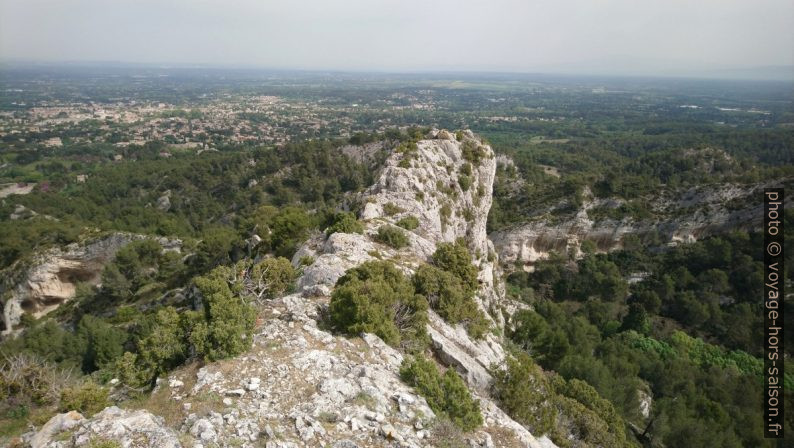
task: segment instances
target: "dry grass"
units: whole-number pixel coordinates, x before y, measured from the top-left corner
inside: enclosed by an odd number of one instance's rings
[[[461,429],[448,420],[444,420],[438,419],[430,429],[430,436],[428,440],[431,444],[437,448],[470,448],[464,437],[464,434]]]
[[[524,446],[518,438],[513,430],[503,427],[490,427],[483,429],[490,434],[495,446],[506,448],[522,448]]]

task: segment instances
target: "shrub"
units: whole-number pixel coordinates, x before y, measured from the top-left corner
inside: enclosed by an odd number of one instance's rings
[[[452,369],[448,369],[442,377],[434,363],[421,356],[417,356],[414,360],[404,360],[400,370],[400,375],[406,383],[416,388],[419,393],[426,399],[430,408],[438,415],[447,418],[457,426],[466,431],[473,430],[483,423],[478,401],[472,398],[465,384],[458,374]]]
[[[137,354],[130,352],[126,352],[114,363],[113,370],[113,375],[123,384],[133,388],[144,388],[151,384],[153,377],[153,373],[143,367],[142,362]]]
[[[542,371],[532,360],[529,356],[523,353],[517,353],[515,358],[510,357],[506,361],[506,368],[493,370],[493,396],[498,400],[501,408],[517,421],[525,426],[533,433],[542,434],[550,432],[555,425],[555,414],[551,405],[546,398],[551,392],[549,384]]]
[[[180,316],[176,309],[172,307],[166,307],[159,310],[146,324],[151,329],[136,343],[140,355],[138,359],[141,363],[141,369],[148,374],[148,381],[153,381],[158,375],[178,366],[187,358],[189,351],[187,343],[187,336],[183,327]]]
[[[401,207],[398,206],[393,203],[390,202],[383,205],[383,209],[384,213],[388,216],[392,216],[396,214],[400,213],[404,211]]]
[[[31,328],[35,326],[37,322],[36,318],[31,314],[29,313],[23,313],[20,317],[19,323],[20,327],[25,328]]]
[[[482,160],[486,157],[486,153],[485,149],[474,141],[470,140],[466,140],[462,146],[462,154],[464,159],[470,162],[474,165],[479,165]]]
[[[473,292],[464,286],[459,278],[451,273],[429,265],[423,265],[416,272],[412,280],[417,293],[423,295],[432,309],[436,310],[443,319],[453,324],[463,323],[471,336],[478,338],[483,337],[488,328],[488,322],[473,299]]]
[[[428,440],[432,445],[438,448],[469,448],[470,446],[467,442],[461,429],[449,420],[444,418],[437,418],[430,429],[430,436]]]
[[[396,222],[396,225],[403,228],[407,230],[412,230],[416,229],[419,225],[419,221],[417,217],[410,215],[412,216],[407,216],[403,218]]]
[[[388,225],[384,225],[379,228],[375,240],[396,249],[400,249],[410,245],[410,241],[403,231],[396,227]]]
[[[459,240],[454,243],[440,243],[432,257],[433,264],[439,268],[454,275],[461,280],[463,286],[469,293],[473,294],[478,289],[477,273],[477,269],[472,263],[472,259],[469,251],[462,240]]]
[[[599,419],[604,421],[608,425],[610,433],[614,435],[617,440],[621,441],[620,445],[626,445],[625,425],[623,420],[609,401],[599,395],[599,394],[594,388],[584,381],[575,378],[568,381],[559,378],[559,381],[555,385],[556,391],[576,401],[593,412]],[[618,446],[618,443],[608,443],[609,446]],[[587,433],[592,433],[592,431],[581,431]]]
[[[253,266],[246,281],[251,286],[251,291],[257,299],[265,298],[270,299],[280,296],[291,288],[298,275],[297,272],[286,258],[280,257],[275,258],[268,258]]]
[[[63,412],[75,410],[88,417],[100,411],[109,405],[108,394],[108,390],[90,381],[81,384],[63,389],[61,395],[59,408]]]
[[[427,301],[421,296],[416,295],[410,282],[389,261],[370,261],[350,270],[338,280],[331,298],[329,313],[331,324],[338,330],[354,335],[366,332],[375,334],[392,346],[402,345],[406,347],[421,346],[426,344]]]
[[[82,367],[85,350],[85,343],[74,334],[64,329],[53,320],[48,319],[31,328],[27,329],[20,337],[15,339],[9,338],[3,342],[3,346],[15,345],[19,347],[11,352],[25,350],[53,363],[78,369]]]
[[[307,255],[308,256],[302,256],[299,261],[299,265],[302,267],[304,266],[308,266],[312,265],[315,261],[315,258]]]
[[[446,226],[450,218],[452,213],[451,206],[447,203],[446,202],[441,206],[440,210],[440,214],[442,227]]]
[[[469,190],[470,186],[471,188],[472,180],[470,176],[462,175],[461,174],[458,178],[458,182],[461,188],[464,192]]]
[[[71,372],[67,370],[62,370],[39,356],[23,353],[14,355],[6,355],[0,361],[0,402],[6,405],[23,404],[47,405],[57,403],[62,389],[71,380]]]
[[[225,267],[219,267],[204,276],[196,277],[194,282],[203,299],[202,319],[191,329],[190,338],[198,355],[203,355],[210,360],[215,360],[235,356],[250,348],[252,342],[256,316],[256,310],[240,296],[238,290],[233,293],[227,281],[231,276],[231,268]]]
[[[332,225],[326,230],[326,235],[330,235],[334,233],[355,233],[362,234],[364,229],[363,226],[353,213],[349,212],[340,212],[335,214]]]

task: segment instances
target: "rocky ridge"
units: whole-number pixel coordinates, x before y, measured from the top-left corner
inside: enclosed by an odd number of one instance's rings
[[[464,238],[480,270],[479,306],[490,316],[496,329],[503,327],[502,309],[508,308],[498,270],[498,261],[485,230],[495,166],[492,150],[468,131],[455,136],[446,131],[435,131],[425,140],[418,141],[410,166],[401,161],[407,155],[396,152],[387,159],[377,182],[355,199],[362,205],[359,216],[365,227],[364,234],[315,235],[294,256],[295,265],[310,256],[314,262],[304,268],[295,293],[269,301],[262,308],[252,350],[238,358],[212,363],[199,369],[184,367],[159,383],[145,408],[158,410],[166,419],[154,434],[176,431],[181,446],[203,447],[216,446],[270,447],[329,446],[340,448],[388,446],[421,447],[442,443],[430,429],[435,416],[424,399],[400,380],[399,370],[403,355],[372,334],[350,339],[327,332],[320,323],[336,280],[348,269],[375,258],[390,259],[408,274],[432,255],[437,243]],[[484,426],[465,436],[469,447],[554,447],[546,437],[536,438],[508,416],[488,397],[489,368],[502,362],[506,355],[495,333],[479,341],[470,339],[464,328],[449,325],[432,311],[428,328],[435,354],[441,363],[460,372],[483,410]],[[421,224],[413,231],[405,231],[412,244],[398,251],[371,239],[381,225],[391,225],[406,216],[415,216]],[[51,435],[43,446],[54,447],[81,446],[80,437],[104,418],[100,415],[79,421],[56,437]],[[472,188],[462,189],[456,175],[466,161],[462,149],[465,144],[479,148],[483,157],[471,167]],[[126,446],[151,446],[151,438],[144,437]],[[445,218],[441,209],[450,210]]]
[[[635,220],[629,217],[622,220],[591,218],[595,208],[618,208],[625,201],[613,199],[598,199],[586,194],[587,199],[572,218],[559,222],[541,217],[525,224],[493,232],[489,236],[499,254],[503,269],[510,270],[521,267],[530,271],[534,262],[548,257],[551,252],[581,254],[580,247],[582,242],[591,241],[603,252],[622,248],[624,238],[628,235],[642,236],[656,234],[662,243],[670,244],[691,243],[703,238],[731,230],[756,230],[762,223],[763,189],[781,181],[746,186],[725,184],[697,187],[675,192],[662,192],[658,198],[648,201],[656,218],[651,220]],[[787,183],[792,179],[782,181]]]

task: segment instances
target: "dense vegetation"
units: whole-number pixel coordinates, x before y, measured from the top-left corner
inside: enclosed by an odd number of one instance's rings
[[[663,250],[651,250],[638,244],[609,254],[588,253],[573,265],[562,255],[537,263],[534,273],[513,273],[508,280],[512,295],[533,304],[533,310],[520,311],[513,316],[514,329],[509,334],[512,341],[545,369],[553,370],[569,381],[583,381],[607,399],[645,442],[676,446],[771,446],[762,435],[762,371],[761,334],[762,260],[760,234],[735,233]],[[650,416],[641,416],[640,405],[646,395],[654,399]],[[647,272],[642,281],[629,285],[625,279],[637,272]],[[794,370],[786,369],[786,388],[794,387]],[[784,397],[788,404],[793,400],[789,389]],[[794,215],[790,211],[786,216],[787,223]]]

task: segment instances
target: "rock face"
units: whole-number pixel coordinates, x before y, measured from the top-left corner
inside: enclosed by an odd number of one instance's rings
[[[8,334],[19,323],[22,313],[29,313],[38,318],[50,312],[73,297],[77,283],[84,282],[95,284],[99,282],[103,267],[112,259],[121,247],[144,236],[122,233],[115,233],[83,244],[72,244],[63,249],[54,248],[36,257],[23,268],[13,266],[3,272],[4,278],[0,286],[0,297],[9,294],[3,306],[3,333]],[[163,238],[158,240],[166,250],[178,250],[182,243],[177,240],[168,240]]]
[[[301,247],[292,260],[296,266],[303,257],[312,256],[316,261],[305,269],[298,283],[299,288],[309,294],[327,294],[346,270],[377,257],[399,259],[398,264],[408,271],[429,259],[439,242],[452,242],[459,238],[464,239],[475,258],[474,263],[479,267],[481,288],[478,297],[484,310],[489,311],[499,303],[504,294],[503,285],[493,280],[499,276],[493,245],[486,235],[486,223],[492,200],[492,190],[496,167],[495,157],[491,148],[469,131],[462,131],[456,136],[444,130],[431,132],[428,139],[418,141],[416,151],[401,153],[396,152],[387,158],[377,181],[356,199],[363,206],[359,217],[365,224],[364,234],[334,234],[326,239],[324,235],[317,235]],[[409,247],[399,250],[374,242],[372,237],[382,225],[393,225],[401,219],[409,216],[417,218],[419,223],[416,229],[404,232],[411,242]],[[497,324],[501,326],[501,315],[491,313]],[[466,156],[467,149],[477,157]]]
[[[762,225],[762,190],[772,184],[763,183],[750,186],[741,186],[729,184],[693,188],[682,191],[661,193],[658,198],[647,201],[657,219],[644,221],[636,221],[629,218],[620,221],[605,219],[597,221],[590,217],[597,208],[618,208],[624,201],[597,199],[587,201],[573,218],[557,223],[541,218],[520,226],[495,232],[489,235],[498,253],[504,269],[509,270],[521,265],[530,271],[534,262],[548,257],[552,250],[562,253],[579,250],[581,243],[587,240],[594,242],[599,250],[606,251],[622,248],[624,236],[631,235],[643,236],[655,233],[663,243],[673,244],[688,243],[732,229],[752,230]],[[788,180],[782,180],[783,185],[792,182]]]

